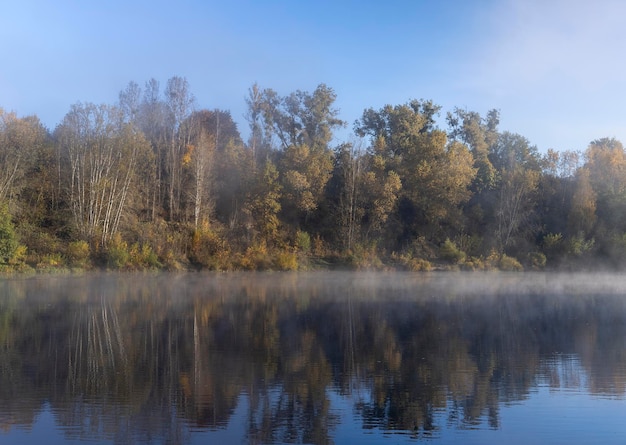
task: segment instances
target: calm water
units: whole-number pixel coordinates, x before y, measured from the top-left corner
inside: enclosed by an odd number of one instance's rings
[[[181,274],[22,278],[0,281],[0,444],[46,443],[169,444],[242,443],[387,444],[410,443],[605,444],[626,442],[626,280],[607,275],[331,273],[275,274]]]

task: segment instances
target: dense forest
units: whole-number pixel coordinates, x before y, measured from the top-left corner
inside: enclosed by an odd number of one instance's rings
[[[491,110],[485,115],[459,107],[445,113],[431,100],[411,100],[403,104],[366,109],[354,125],[351,140],[337,141],[336,131],[349,125],[339,118],[334,89],[322,84],[311,92],[297,90],[285,96],[254,84],[246,94],[249,137],[244,141],[229,111],[198,109],[186,78],[171,77],[163,89],[154,78],[141,86],[131,81],[114,104],[76,103],[53,131],[45,127],[36,116],[19,117],[0,108],[0,267],[3,271],[103,268],[128,269],[294,270],[319,267],[478,270],[489,269],[518,270],[596,267],[620,268],[626,255],[626,157],[622,143],[609,137],[592,141],[585,151],[540,152],[524,136],[499,130],[499,110]]]

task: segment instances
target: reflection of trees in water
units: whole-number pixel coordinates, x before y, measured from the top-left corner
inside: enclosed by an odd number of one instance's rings
[[[623,396],[626,391],[625,304],[617,297],[550,297],[536,296],[465,297],[444,292],[417,295],[419,286],[403,288],[387,281],[387,288],[371,287],[371,283],[315,280],[302,289],[293,274],[268,281],[267,275],[225,277],[183,275],[157,279],[144,283],[118,277],[93,281],[67,280],[77,287],[51,286],[52,297],[42,298],[28,281],[12,282],[15,290],[4,288],[8,295],[18,296],[0,303],[0,423],[4,429],[13,424],[30,425],[47,400],[58,422],[72,438],[108,437],[123,441],[150,441],[150,436],[181,444],[188,439],[188,428],[216,429],[225,427],[245,394],[247,439],[252,443],[285,442],[331,443],[338,417],[332,410],[330,392],[350,398],[365,427],[427,434],[443,426],[468,427],[486,420],[491,427],[499,426],[499,404],[526,398],[539,379],[555,387],[586,387],[592,392]],[[437,425],[445,411],[447,425]]]

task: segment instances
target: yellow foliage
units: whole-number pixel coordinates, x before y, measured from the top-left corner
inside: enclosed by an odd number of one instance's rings
[[[274,261],[274,265],[277,270],[294,271],[298,269],[298,263],[297,254],[290,252],[283,251],[278,253]]]
[[[186,148],[187,148],[182,158],[182,164],[185,168],[187,166],[191,163],[192,157],[193,152],[195,148],[192,144],[188,144]]]

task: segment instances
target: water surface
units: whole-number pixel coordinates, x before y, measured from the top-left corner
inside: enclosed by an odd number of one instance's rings
[[[0,282],[0,443],[155,443],[192,444],[199,443],[361,443],[384,444],[409,443],[625,443],[626,432],[626,280],[611,275],[348,273],[161,274],[156,275],[120,274],[6,279]]]

